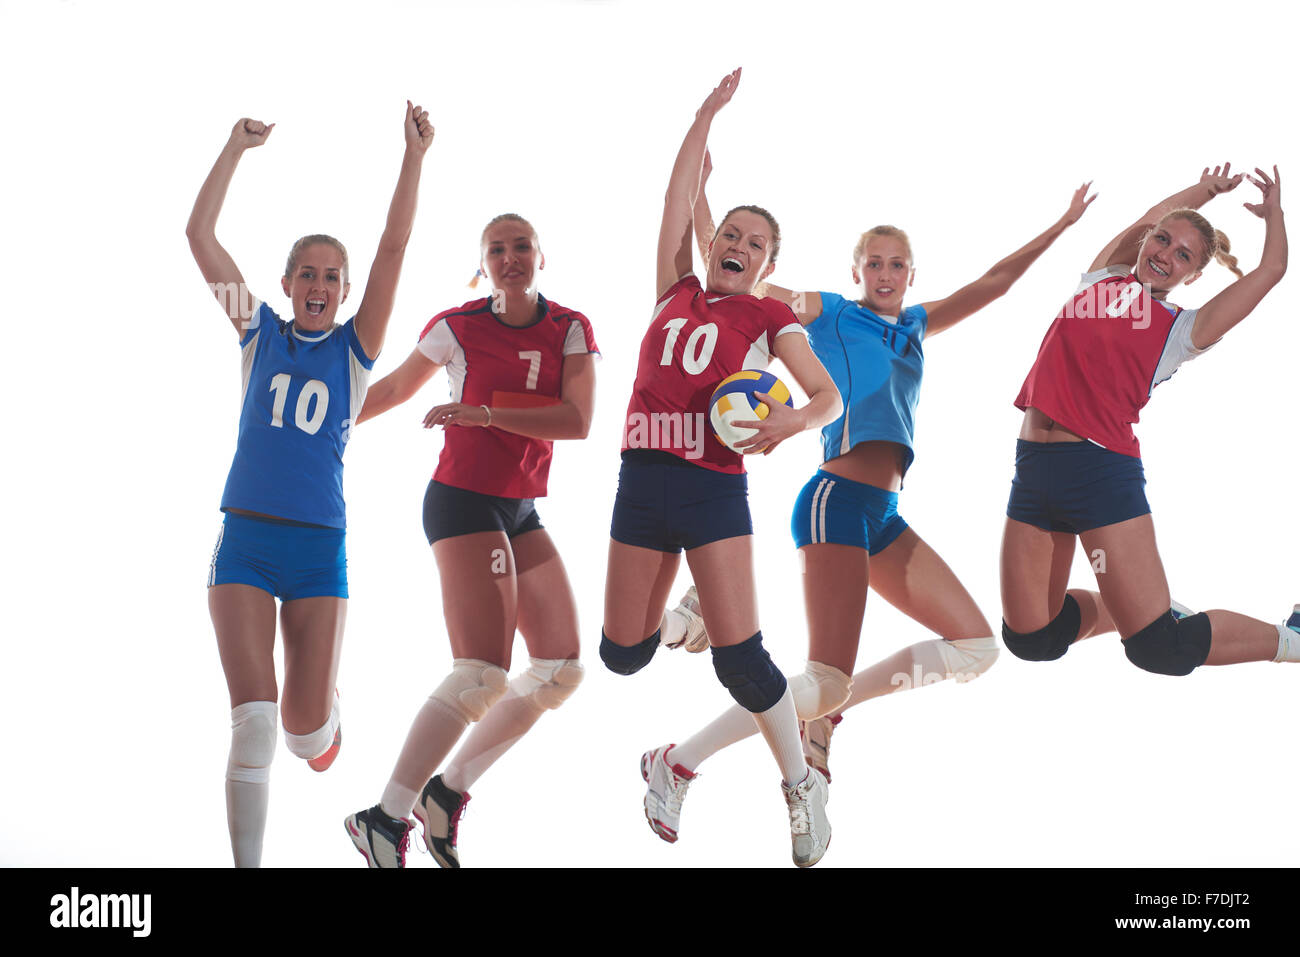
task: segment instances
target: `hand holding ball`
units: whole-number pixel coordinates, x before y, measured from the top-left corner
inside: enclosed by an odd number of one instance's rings
[[[766,445],[737,447],[737,443],[743,443],[758,434],[753,427],[738,427],[733,423],[767,419],[769,408],[754,397],[754,393],[765,393],[793,409],[793,402],[788,387],[772,373],[758,370],[745,370],[725,378],[713,393],[710,402],[710,421],[718,441],[737,453],[750,454],[763,451]]]

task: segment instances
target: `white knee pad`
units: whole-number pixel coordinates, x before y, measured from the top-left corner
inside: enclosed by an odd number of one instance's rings
[[[833,711],[849,699],[852,686],[852,678],[833,666],[810,660],[807,664],[804,672],[788,679],[788,685],[793,697],[796,712],[801,720],[810,721]]]
[[[995,637],[986,637],[951,640],[938,640],[936,644],[948,674],[960,682],[971,680],[989,669],[999,657],[999,650]]]
[[[498,666],[478,659],[454,659],[452,671],[430,696],[471,723],[480,720],[492,705],[503,696],[507,688],[507,673]]]
[[[310,760],[320,756],[332,746],[339,724],[339,708],[337,690],[334,695],[331,712],[323,726],[307,734],[301,735],[292,734],[285,728],[284,734],[288,750],[296,756],[305,760]]]
[[[276,742],[277,706],[273,701],[255,701],[242,704],[232,710],[232,743],[228,763],[227,780],[252,784],[266,784],[269,780],[269,770],[275,751]]]
[[[530,667],[511,681],[510,688],[519,697],[528,699],[539,708],[545,710],[556,709],[571,696],[583,679],[584,669],[580,662],[575,659],[546,659],[530,658]]]

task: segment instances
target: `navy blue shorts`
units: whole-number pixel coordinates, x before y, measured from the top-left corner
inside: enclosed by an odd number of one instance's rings
[[[610,533],[613,540],[630,545],[675,553],[729,538],[752,534],[753,528],[748,504],[747,475],[716,472],[660,450],[629,450],[624,452]]]
[[[812,544],[830,543],[854,546],[867,550],[869,555],[875,555],[890,545],[909,527],[897,511],[898,493],[847,479],[820,469],[799,493],[790,525],[797,549]]]
[[[1151,513],[1144,491],[1145,481],[1141,459],[1111,451],[1088,441],[1076,442],[1041,443],[1017,440],[1016,471],[1007,510],[1008,517],[1049,531],[1077,534]]]
[[[284,601],[317,596],[348,597],[346,566],[345,533],[343,529],[305,525],[226,512],[210,566],[208,586],[235,583],[261,588]]]
[[[488,531],[502,531],[509,538],[543,528],[534,505],[534,499],[516,499],[483,494],[431,481],[427,488],[423,506],[423,526],[430,545],[441,539]]]

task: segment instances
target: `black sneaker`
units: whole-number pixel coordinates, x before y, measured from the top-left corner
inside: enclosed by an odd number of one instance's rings
[[[467,792],[463,793],[452,790],[444,784],[440,775],[435,775],[426,785],[413,812],[421,824],[424,841],[431,854],[441,867],[455,869],[460,867],[456,844],[458,824],[471,795]]]
[[[370,868],[404,868],[412,821],[390,817],[377,805],[369,809],[358,812],[345,819],[345,829],[357,848],[365,857]]]

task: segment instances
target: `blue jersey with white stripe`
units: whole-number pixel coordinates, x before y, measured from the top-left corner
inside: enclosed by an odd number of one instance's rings
[[[861,442],[879,440],[895,442],[905,448],[904,474],[912,462],[915,411],[919,397],[923,366],[922,344],[928,319],[923,306],[905,307],[896,321],[880,316],[859,303],[828,292],[821,292],[822,312],[806,328],[812,348],[833,379],[842,396],[844,410],[840,417],[822,429],[824,462],[845,454]]]
[[[306,332],[279,318],[265,303],[260,303],[241,342],[243,389],[237,448],[222,498],[221,508],[243,510],[286,519],[337,528],[347,527],[342,482],[342,456],[352,427],[362,407],[373,363],[366,355],[356,335],[353,320],[320,333]]]

